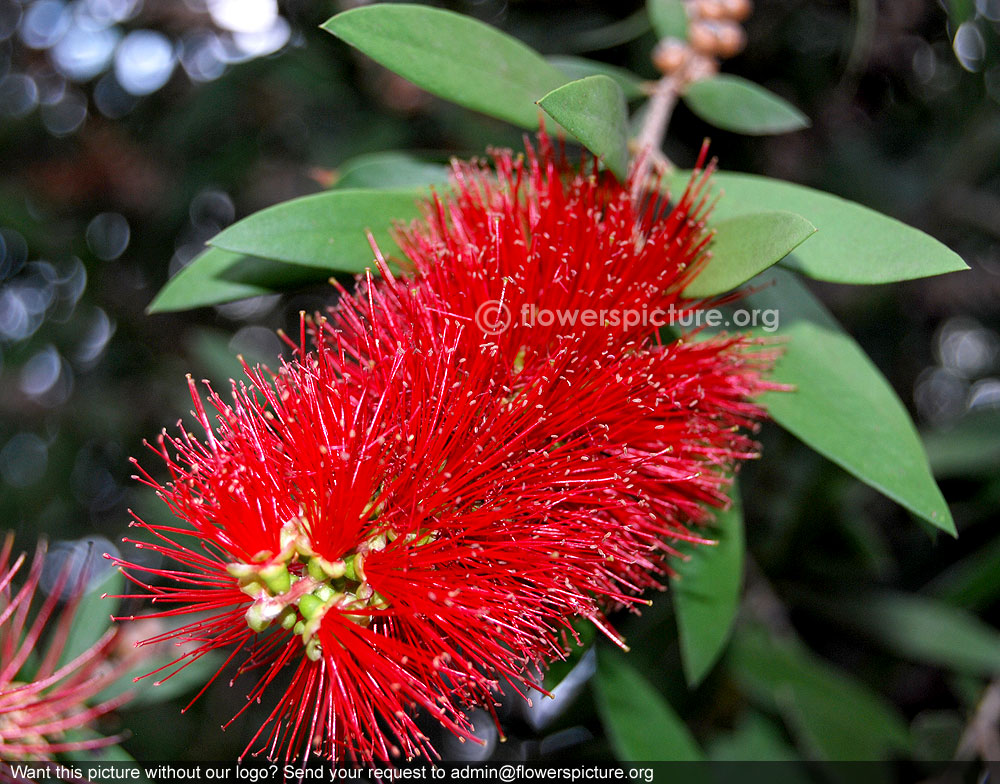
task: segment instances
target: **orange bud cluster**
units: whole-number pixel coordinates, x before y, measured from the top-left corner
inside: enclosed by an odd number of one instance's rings
[[[711,77],[718,71],[720,60],[736,56],[745,48],[746,35],[741,23],[748,17],[752,9],[752,0],[689,0],[685,5],[689,21],[687,41],[669,37],[662,39],[655,48],[652,56],[654,64],[664,75],[675,76],[685,84]]]

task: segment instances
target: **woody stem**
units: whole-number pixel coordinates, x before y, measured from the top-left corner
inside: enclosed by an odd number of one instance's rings
[[[644,186],[653,164],[665,171],[671,170],[674,166],[662,152],[662,145],[668,125],[679,95],[680,81],[676,74],[669,74],[662,77],[656,84],[650,98],[648,111],[635,143],[636,156],[632,176],[633,197],[637,198]]]

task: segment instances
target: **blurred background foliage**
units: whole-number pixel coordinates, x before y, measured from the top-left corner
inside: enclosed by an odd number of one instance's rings
[[[727,655],[695,691],[684,684],[670,600],[661,596],[643,616],[619,619],[633,649],[625,670],[609,649],[582,658],[544,712],[507,699],[501,712],[511,740],[499,747],[487,721],[481,723],[487,750],[442,740],[445,757],[595,756],[666,756],[694,748],[682,726],[672,737],[650,735],[646,713],[620,720],[609,743],[597,715],[615,715],[614,695],[581,688],[596,669],[655,712],[664,698],[683,718],[696,744],[713,758],[997,757],[1000,596],[1000,118],[1000,0],[759,0],[747,27],[749,46],[724,69],[760,82],[801,108],[813,121],[810,130],[761,140],[710,129],[682,106],[674,116],[665,151],[677,163],[690,166],[705,135],[724,169],[762,173],[818,187],[874,207],[933,234],[964,256],[972,271],[886,287],[813,286],[891,380],[926,436],[931,461],[953,510],[960,537],[933,536],[900,509],[772,426],[761,431],[765,458],[747,467],[741,480],[749,553],[741,619]],[[318,24],[352,3],[300,0],[0,0],[0,516],[25,549],[35,540],[122,539],[133,507],[140,516],[162,520],[167,512],[131,478],[128,457],[190,409],[184,373],[223,385],[238,371],[235,355],[272,363],[282,347],[273,330],[294,327],[300,313],[330,303],[325,287],[176,314],[145,315],[153,295],[223,227],[258,208],[323,188],[354,156],[393,148],[464,157],[493,144],[519,146],[520,131],[430,97],[317,29]],[[641,3],[552,0],[479,0],[447,5],[507,30],[546,54],[581,54],[655,77],[648,55],[655,41]],[[266,706],[254,706],[224,734],[216,730],[244,700],[222,678],[183,716],[177,690],[118,712],[102,728],[132,730],[123,747],[140,760],[235,758],[259,725]]]

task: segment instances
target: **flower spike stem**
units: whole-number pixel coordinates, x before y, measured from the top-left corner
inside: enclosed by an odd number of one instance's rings
[[[633,198],[637,198],[643,189],[650,170],[658,161],[665,174],[675,167],[662,152],[662,145],[670,119],[678,99],[681,82],[677,75],[669,74],[664,76],[656,83],[650,99],[649,109],[635,144],[636,155],[632,177]]]

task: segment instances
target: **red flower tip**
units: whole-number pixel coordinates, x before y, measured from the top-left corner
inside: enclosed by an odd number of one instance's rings
[[[25,760],[52,762],[55,754],[103,747],[118,742],[122,737],[90,737],[80,740],[71,739],[70,731],[87,729],[95,719],[117,708],[130,698],[130,692],[102,702],[96,696],[123,674],[125,667],[115,661],[116,628],[109,629],[91,649],[65,662],[67,644],[77,608],[85,593],[84,575],[73,584],[70,568],[63,569],[39,607],[36,600],[46,555],[46,545],[40,544],[31,563],[24,553],[13,559],[13,534],[8,534],[0,543],[0,775],[16,781],[9,764]],[[30,675],[24,674],[32,652],[39,663]],[[53,624],[53,615],[66,593],[70,596],[63,604]],[[19,575],[24,579],[16,592],[13,585]]]

